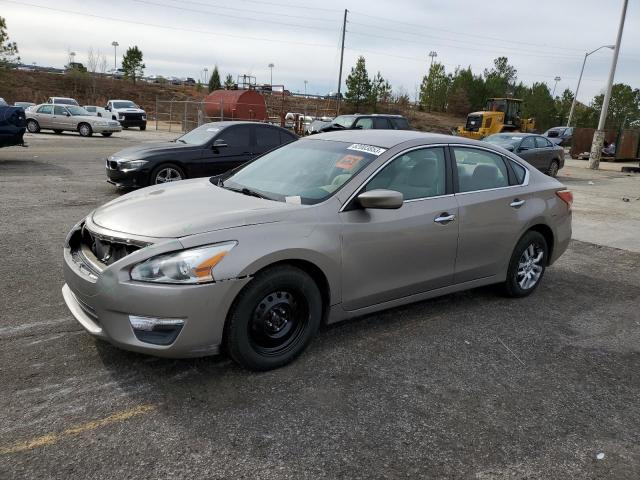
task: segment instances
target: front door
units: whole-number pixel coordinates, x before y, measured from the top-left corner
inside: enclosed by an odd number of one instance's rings
[[[517,185],[510,185],[507,165],[502,156],[486,150],[469,147],[459,147],[455,146],[451,148],[455,159],[459,187],[456,196],[459,207],[459,224],[460,232],[455,272],[455,284],[496,275],[505,271],[513,249],[527,220],[531,206],[528,202],[530,195],[525,192],[525,187]]]
[[[398,210],[366,209],[350,205],[340,214],[343,222],[342,247],[343,307],[350,311],[450,285],[453,279],[458,237],[458,210],[455,198],[447,187],[448,168],[443,146],[411,150],[398,156],[373,177],[362,190],[387,189],[402,192],[405,204]]]
[[[526,136],[521,142],[516,154],[523,159],[533,166],[538,168],[539,158],[539,153],[536,146],[535,141],[533,136]]]
[[[65,107],[61,105],[54,105],[54,109],[52,119],[52,128],[58,130],[71,130],[70,123],[70,116],[67,116],[68,113]]]
[[[255,141],[254,138],[254,126],[249,124],[232,125],[224,129],[212,140],[208,148],[204,149],[202,155],[202,175],[215,175],[220,174],[245,163],[253,158]],[[223,146],[216,146],[216,142],[225,144]]]

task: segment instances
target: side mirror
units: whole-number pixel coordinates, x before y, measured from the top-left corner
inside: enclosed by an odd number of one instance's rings
[[[403,204],[403,194],[397,191],[381,189],[376,189],[359,194],[357,199],[361,207],[368,209],[399,209]]]
[[[72,115],[68,112],[69,111],[65,112],[65,116],[69,117]]]
[[[216,139],[213,144],[213,148],[217,148],[226,147],[228,146],[226,142],[222,139]]]
[[[105,110],[111,111],[111,108],[108,104],[105,108]]]

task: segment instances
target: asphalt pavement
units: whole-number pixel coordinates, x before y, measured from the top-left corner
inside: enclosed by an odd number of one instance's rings
[[[153,132],[127,131],[110,138],[81,138],[73,134],[27,136],[31,147],[0,149],[0,479],[111,479],[204,478],[211,479],[464,478],[487,479],[589,478],[638,479],[640,471],[640,252],[574,240],[566,254],[549,270],[536,294],[520,301],[501,297],[494,288],[483,288],[391,310],[322,329],[310,348],[290,366],[266,373],[252,373],[239,368],[224,356],[189,360],[165,360],[121,351],[86,334],[68,312],[62,301],[62,244],[67,231],[93,208],[121,194],[105,182],[104,157],[136,142],[167,137]],[[560,176],[578,188],[576,215],[579,226],[589,214],[590,188],[609,181],[613,190],[639,187],[640,177],[615,180],[598,173],[586,180],[578,170],[564,169]],[[615,240],[616,232],[610,227],[609,240]],[[622,202],[638,210],[636,201]]]

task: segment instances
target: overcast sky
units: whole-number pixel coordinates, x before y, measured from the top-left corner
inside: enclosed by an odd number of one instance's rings
[[[118,67],[126,46],[138,45],[143,52],[147,74],[202,77],[203,68],[218,65],[222,75],[252,74],[259,83],[269,83],[269,62],[274,63],[273,82],[294,91],[303,91],[307,79],[307,93],[324,94],[337,88],[340,35],[344,8],[349,8],[343,80],[359,55],[365,55],[370,76],[379,70],[391,82],[395,90],[404,89],[412,98],[428,66],[428,51],[437,51],[437,59],[451,72],[458,66],[470,66],[477,73],[490,66],[494,57],[505,55],[518,71],[518,78],[528,84],[543,80],[553,89],[555,76],[561,76],[556,92],[575,87],[585,51],[615,42],[622,0],[513,0],[471,1],[395,0],[391,2],[364,0],[272,0],[55,0],[0,1],[0,15],[5,17],[11,39],[17,41],[23,63],[62,67],[68,60],[68,51],[77,51],[76,60],[85,63],[89,47],[106,54],[111,69],[114,61],[113,40],[119,41]],[[640,87],[640,1],[630,0],[615,81]],[[613,51],[604,49],[588,57],[579,99],[586,102],[603,90],[608,74]]]

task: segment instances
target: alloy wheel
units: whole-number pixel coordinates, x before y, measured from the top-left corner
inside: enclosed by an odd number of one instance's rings
[[[182,176],[179,171],[171,167],[165,167],[158,171],[155,178],[155,184],[159,184],[176,181],[182,180]]]
[[[519,260],[518,267],[516,274],[516,280],[519,286],[524,290],[528,290],[534,287],[540,279],[544,269],[543,265],[544,255],[544,250],[538,245],[532,242],[523,252]]]

